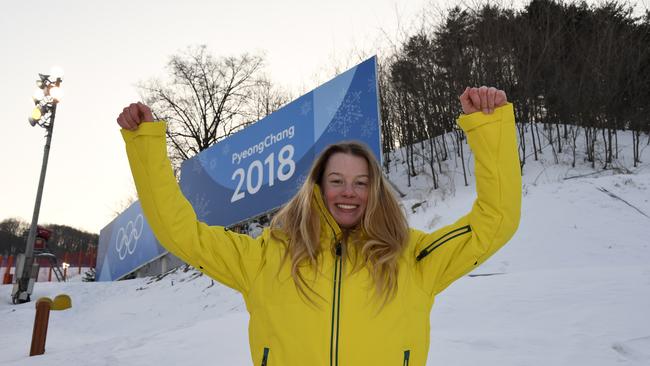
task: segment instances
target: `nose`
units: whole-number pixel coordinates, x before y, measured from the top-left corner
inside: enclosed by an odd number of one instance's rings
[[[348,197],[352,197],[356,196],[356,192],[354,189],[353,183],[351,184],[345,184],[344,190],[342,193],[343,196]]]

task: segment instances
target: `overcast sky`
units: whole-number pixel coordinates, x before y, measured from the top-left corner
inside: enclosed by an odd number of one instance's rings
[[[163,74],[169,56],[190,45],[206,44],[215,55],[224,56],[249,52],[266,54],[266,71],[274,82],[290,90],[294,95],[311,90],[332,75],[333,66],[372,56],[390,39],[399,39],[398,30],[422,21],[416,15],[428,3],[423,0],[397,2],[393,0],[267,1],[242,0],[234,1],[80,1],[37,1],[5,3],[0,16],[0,122],[2,126],[0,143],[0,218],[17,217],[31,221],[43,153],[45,129],[28,125],[27,118],[34,104],[31,100],[38,72],[47,73],[55,65],[64,68],[65,97],[58,107],[39,223],[65,224],[98,233],[113,218],[114,212],[134,191],[124,147],[115,120],[122,107],[138,99],[136,82]]]
[[[166,1],[162,0],[54,1],[33,0],[7,2],[0,13],[0,173],[0,218],[17,217],[31,221],[43,153],[45,129],[28,125],[27,118],[34,106],[31,100],[38,72],[48,73],[52,66],[61,66],[65,72],[64,82],[65,96],[58,109],[39,223],[65,224],[97,233],[114,218],[114,213],[134,191],[122,140],[115,119],[124,106],[139,99],[135,83],[149,78],[162,76],[169,56],[191,45],[205,44],[217,56],[237,55],[246,52],[266,54],[266,73],[275,83],[288,89],[295,97],[312,89],[333,76],[334,66],[351,65],[391,47],[389,43],[402,39],[404,31],[418,28],[422,22],[422,9],[444,8],[448,0],[346,0],[314,1],[308,0]],[[645,9],[646,0],[641,0],[640,7]]]

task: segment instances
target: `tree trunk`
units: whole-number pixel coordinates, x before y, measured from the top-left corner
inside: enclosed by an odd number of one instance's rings
[[[463,174],[465,186],[468,186],[467,172],[466,171],[464,157],[464,153],[463,144],[461,140],[461,139],[463,132],[461,131],[457,131],[458,140],[457,138],[457,140],[460,152],[460,158],[461,158]]]
[[[559,123],[555,123],[557,134],[558,149],[558,153],[561,154],[562,152],[561,134],[560,132]]]

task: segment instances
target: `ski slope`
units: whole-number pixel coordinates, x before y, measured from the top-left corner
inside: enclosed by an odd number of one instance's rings
[[[438,297],[431,314],[431,342],[428,365],[453,366],[497,365],[501,366],[650,365],[650,171],[650,149],[645,149],[641,160],[647,162],[634,170],[622,155],[616,166],[627,168],[628,174],[615,174],[612,170],[596,173],[583,163],[577,168],[552,163],[551,153],[547,147],[537,163],[530,156],[524,170],[524,192],[521,224],[517,233],[507,245],[473,273],[457,281]],[[51,313],[45,355],[28,358],[34,315],[34,302],[20,305],[10,305],[11,285],[0,285],[0,365],[179,365],[184,364],[251,365],[247,334],[248,313],[239,294],[193,271],[179,269],[160,279],[149,278],[107,283],[37,283],[33,298],[68,293],[73,301],[73,309]],[[411,226],[430,231],[452,222],[470,209],[475,194],[472,176],[470,186],[464,187],[458,160],[445,162],[445,174],[440,176],[448,188],[432,191],[430,178],[425,172],[414,178],[409,189],[402,169],[392,170],[391,179],[407,194],[403,201]],[[621,154],[630,154],[628,134],[620,133]],[[561,162],[569,159],[568,155],[560,155]]]

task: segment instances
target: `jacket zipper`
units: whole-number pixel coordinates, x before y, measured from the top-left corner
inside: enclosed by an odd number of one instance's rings
[[[261,364],[261,366],[267,366],[267,364],[269,352],[270,351],[268,347],[265,347],[263,351],[263,358]]]
[[[340,305],[340,297],[342,273],[342,266],[341,243],[337,241],[336,248],[336,258],[335,263],[333,285],[332,318],[331,332],[330,349],[330,366],[338,366],[338,355],[339,333]]]
[[[404,353],[404,357],[403,366],[408,366],[409,364],[410,354],[410,350],[405,350]]]
[[[470,225],[467,225],[462,227],[452,230],[446,233],[442,236],[430,244],[421,251],[416,258],[417,261],[419,261],[428,255],[434,250],[450,240],[455,238],[461,235],[463,235],[472,231]]]

